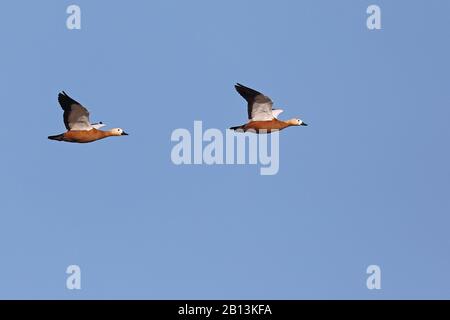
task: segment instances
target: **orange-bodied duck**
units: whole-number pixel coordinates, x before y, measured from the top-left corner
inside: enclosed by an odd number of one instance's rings
[[[64,111],[64,123],[67,130],[65,133],[53,136],[49,136],[48,139],[75,143],[88,143],[113,136],[120,136],[129,135],[120,128],[117,128],[106,131],[98,130],[105,125],[102,122],[91,124],[89,118],[89,111],[79,103],[71,98],[64,91],[58,95],[58,101]]]
[[[249,131],[257,133],[270,133],[273,131],[278,131],[291,126],[307,126],[306,123],[299,119],[291,119],[286,121],[278,120],[277,116],[284,111],[281,109],[273,109],[273,102],[269,97],[257,91],[238,83],[234,86],[237,91],[248,103],[248,116],[249,122],[243,125],[229,128],[232,130],[245,132]]]

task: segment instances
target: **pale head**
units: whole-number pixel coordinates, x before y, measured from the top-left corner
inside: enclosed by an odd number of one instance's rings
[[[115,136],[119,136],[128,135],[123,129],[119,128],[115,128],[110,130],[111,135]]]
[[[291,119],[287,121],[290,125],[295,126],[307,126],[307,124],[300,119],[294,118],[295,119]]]

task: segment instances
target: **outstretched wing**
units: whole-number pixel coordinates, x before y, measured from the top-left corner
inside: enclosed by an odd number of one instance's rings
[[[238,93],[247,101],[248,105],[248,119],[252,121],[271,121],[274,117],[272,113],[272,109],[273,103],[270,98],[255,90],[247,87],[238,83],[235,87]]]
[[[64,111],[63,117],[65,126],[67,130],[90,130],[93,128],[90,123],[88,110],[79,103],[70,97],[64,92],[58,94],[58,101]]]

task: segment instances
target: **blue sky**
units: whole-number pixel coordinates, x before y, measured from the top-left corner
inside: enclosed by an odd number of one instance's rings
[[[450,92],[448,85],[450,46],[449,1],[241,1],[54,1],[11,1],[2,4],[0,15],[1,52],[0,93],[2,120],[0,171],[0,298],[53,299],[337,299],[450,298],[449,177]],[[286,111],[280,118],[302,117],[310,126],[289,128],[280,135],[280,172],[274,176],[261,176],[256,166],[174,166],[170,159],[172,130],[193,127],[194,120],[202,120],[205,128],[226,128],[246,122],[246,103],[233,89],[234,82],[241,82],[267,94]],[[47,136],[65,131],[56,95],[63,90],[90,109],[92,120],[124,128],[131,136],[82,145],[47,141]],[[366,7],[372,3],[382,7],[382,31],[369,31],[366,27]],[[78,4],[82,11],[82,30],[68,30],[65,25],[67,5]],[[67,265],[78,264],[82,271],[82,291],[66,290]],[[367,290],[365,269],[373,263],[382,269],[382,290]]]

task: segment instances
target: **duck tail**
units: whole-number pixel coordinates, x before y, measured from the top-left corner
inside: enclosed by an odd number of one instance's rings
[[[63,141],[64,139],[64,134],[58,134],[60,135],[48,136],[48,139],[53,140],[59,141]]]
[[[231,127],[228,129],[233,130],[235,131],[240,129],[243,130],[244,128],[244,126],[234,126],[236,127]]]

